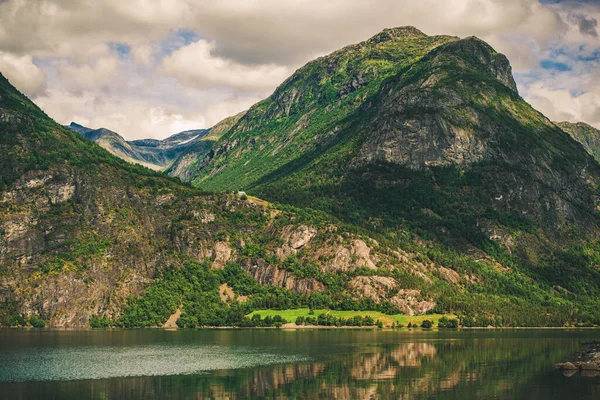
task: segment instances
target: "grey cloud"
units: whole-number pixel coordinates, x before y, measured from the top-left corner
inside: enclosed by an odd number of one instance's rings
[[[296,0],[292,1],[270,0],[101,0],[0,0],[0,52],[6,54],[4,64],[12,68],[15,82],[30,86],[30,93],[42,92],[48,80],[49,93],[39,99],[49,114],[63,122],[78,118],[95,126],[113,127],[129,138],[164,134],[165,129],[187,121],[204,127],[229,113],[233,114],[260,98],[295,68],[318,56],[366,39],[384,28],[405,25],[414,25],[428,34],[477,35],[511,57],[516,71],[534,68],[549,45],[569,29],[561,17],[570,12],[591,16],[587,11],[545,6],[537,0]],[[210,47],[209,51],[196,44],[161,53],[161,45],[181,29],[193,31]],[[114,57],[108,45],[112,42],[126,43],[132,48],[132,58],[115,64],[100,62]],[[168,110],[149,114],[148,109]],[[37,60],[56,60],[40,64]],[[33,72],[24,74],[26,66]]]
[[[597,27],[598,23],[597,19],[591,17],[589,18],[582,14],[572,13],[567,17],[570,22],[578,26],[579,30],[582,34],[588,35],[594,37],[598,37]]]
[[[240,0],[157,0],[150,2],[142,0],[107,0],[99,1],[83,0],[75,2],[71,0],[9,0],[0,16],[0,49],[17,54],[32,54],[39,57],[56,56],[82,59],[105,55],[107,51],[105,44],[111,41],[125,42],[133,46],[164,39],[170,31],[182,28],[193,30],[204,39],[217,43],[216,55],[246,64],[279,64],[294,66],[345,45],[363,40],[383,29],[403,25],[415,25],[428,34],[441,34],[489,36],[502,31],[523,30],[532,32],[537,41],[551,36],[559,29],[556,13],[543,6],[536,0],[457,0],[451,3],[444,0],[424,0],[417,2],[410,0],[297,0],[292,2],[277,0],[258,0],[251,2]]]

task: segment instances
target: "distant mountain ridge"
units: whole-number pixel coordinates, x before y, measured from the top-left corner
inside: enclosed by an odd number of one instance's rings
[[[160,140],[152,139],[146,139],[127,141],[120,135],[115,132],[104,128],[92,129],[73,122],[66,127],[80,134],[93,141],[113,154],[129,162],[139,164],[154,170],[163,170],[167,168],[187,149],[209,133],[209,129],[201,129],[184,131],[173,135],[165,139]]]
[[[177,177],[185,181],[188,181],[195,176],[200,165],[199,160],[210,154],[214,146],[224,133],[225,134],[230,129],[245,115],[246,111],[244,111],[227,118],[218,123],[210,129],[208,133],[189,145],[165,171],[169,175]]]
[[[581,122],[574,123],[565,121],[556,123],[556,124],[582,145],[588,153],[594,157],[600,163],[600,130],[599,130],[588,124]]]

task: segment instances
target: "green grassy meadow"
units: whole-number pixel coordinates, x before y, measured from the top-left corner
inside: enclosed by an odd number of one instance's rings
[[[437,327],[438,321],[444,314],[437,314],[410,316],[400,314],[394,315],[387,315],[381,312],[375,311],[344,311],[320,309],[315,309],[313,315],[309,314],[310,308],[298,308],[300,309],[278,310],[256,310],[246,316],[250,318],[257,313],[263,318],[270,316],[279,315],[290,323],[294,323],[297,317],[310,317],[308,316],[316,317],[321,314],[329,314],[336,317],[342,317],[346,319],[358,316],[370,316],[376,321],[381,319],[385,326],[391,326],[394,322],[407,326],[409,322],[414,325],[420,326],[423,320],[429,320],[433,322],[435,327]],[[456,318],[456,316],[449,314],[445,314],[449,318]]]

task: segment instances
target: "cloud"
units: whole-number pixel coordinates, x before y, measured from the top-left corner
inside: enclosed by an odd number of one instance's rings
[[[158,70],[162,74],[175,77],[185,85],[201,88],[228,88],[243,91],[265,91],[272,90],[290,74],[290,70],[283,66],[273,64],[251,65],[245,65],[216,55],[216,44],[200,40],[175,51],[164,59]]]
[[[117,77],[118,70],[118,59],[115,57],[108,57],[95,60],[93,63],[79,64],[75,64],[66,60],[60,60],[55,65],[61,79],[65,86],[73,90],[78,92],[85,89],[93,88],[104,85]]]
[[[135,61],[137,63],[147,66],[151,65],[153,61],[153,50],[151,45],[141,45],[132,49],[132,54]]]
[[[44,92],[46,88],[46,77],[42,70],[34,64],[31,56],[17,56],[0,51],[0,70],[11,83],[26,94],[33,96],[38,95]]]
[[[268,64],[295,65],[306,62],[318,54],[328,53],[345,45],[366,39],[384,28],[405,25],[414,25],[428,33],[439,34],[494,36],[502,32],[514,32],[529,35],[537,41],[543,41],[556,32],[561,22],[554,11],[535,0],[425,0],[418,2],[410,0],[379,0],[375,6],[372,0],[298,0],[291,2],[276,0],[224,0],[218,1],[176,0],[106,0],[102,1],[86,0],[75,2],[68,0],[11,0],[1,5],[0,22],[0,48],[16,54],[34,54],[39,57],[66,57],[81,60],[107,55],[106,43],[113,42],[125,43],[133,47],[159,41],[174,31],[194,34],[210,43],[216,43],[215,54],[241,64],[260,65]]]
[[[571,23],[575,24],[579,27],[579,31],[583,34],[588,35],[594,37],[599,37],[596,29],[598,25],[598,21],[594,18],[587,18],[586,15],[573,13],[568,15],[568,18]]]
[[[598,87],[591,91],[582,93],[574,93],[569,90],[563,89],[554,89],[541,83],[536,83],[529,88],[528,95],[531,104],[537,109],[554,121],[569,121],[574,122],[583,121],[600,128],[600,91]]]
[[[599,68],[597,23],[600,13],[598,2],[519,0],[306,0],[283,1],[279,0],[79,0],[0,0],[0,69],[16,86],[34,97],[52,117],[63,123],[73,120],[116,130],[128,138],[163,137],[182,126],[207,127],[222,117],[238,112],[263,98],[297,68],[310,60],[352,43],[364,40],[387,27],[414,25],[428,34],[475,35],[487,41],[511,60],[522,94],[551,115],[594,119],[593,93],[600,93],[591,83],[584,88],[582,82],[589,82]]]
[[[226,117],[248,108],[263,97],[259,96],[234,94],[215,90],[198,89],[178,85],[173,78],[152,75],[153,70],[145,67],[136,67],[133,61],[120,62],[123,70],[116,79],[107,79],[103,85],[82,90],[76,90],[58,80],[52,81],[44,94],[36,97],[35,101],[40,107],[60,123],[67,124],[73,121],[94,128],[104,127],[120,133],[129,140],[147,138],[163,138],[183,130],[210,127]],[[88,83],[88,73],[97,74],[85,68],[72,67],[85,78],[84,83]]]

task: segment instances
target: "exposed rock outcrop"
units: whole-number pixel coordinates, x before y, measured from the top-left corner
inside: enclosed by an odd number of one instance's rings
[[[282,229],[281,239],[284,244],[277,250],[277,254],[280,259],[284,259],[290,255],[297,254],[298,250],[308,244],[317,234],[317,229],[314,227],[303,225],[297,226],[299,227],[287,226]]]
[[[283,287],[301,294],[306,294],[325,290],[324,285],[320,282],[313,278],[299,278],[287,271],[274,266],[269,265],[260,260],[256,262],[246,261],[242,262],[242,268],[261,284],[268,284]]]
[[[570,376],[579,370],[583,376],[589,376],[591,377],[600,376],[600,341],[590,341],[592,342],[583,343],[584,348],[581,352],[577,354],[578,361],[561,363],[555,364],[555,368],[563,371],[565,375]]]
[[[420,290],[410,289],[402,289],[398,287],[398,283],[392,277],[372,276],[359,276],[352,279],[349,283],[355,294],[361,297],[369,298],[378,303],[389,300],[391,304],[402,310],[403,314],[409,315],[424,314],[435,306],[435,302],[429,301],[422,299]]]

